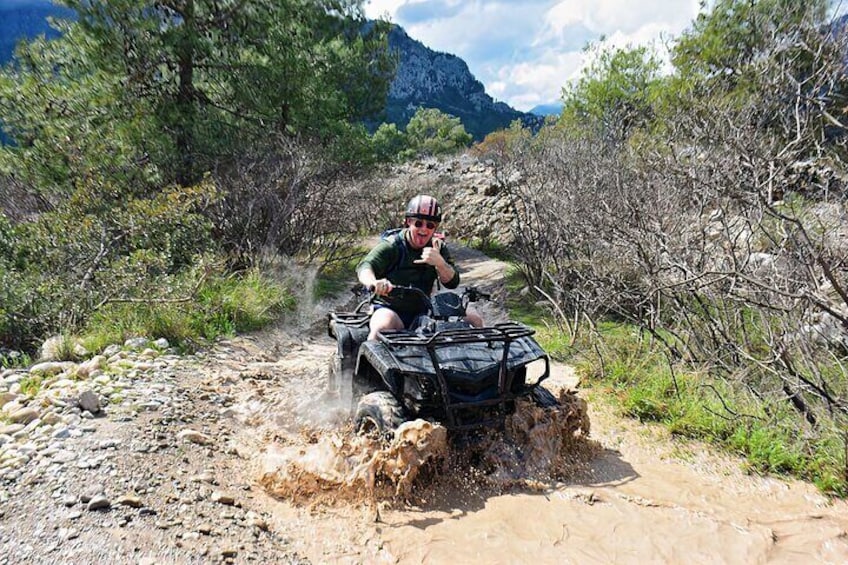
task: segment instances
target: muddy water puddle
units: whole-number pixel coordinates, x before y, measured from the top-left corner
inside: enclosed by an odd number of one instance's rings
[[[311,344],[277,362],[245,370],[257,375],[239,394],[233,409],[254,441],[249,456],[257,483],[262,485],[271,525],[301,555],[315,563],[848,563],[848,507],[842,502],[830,502],[809,485],[747,475],[736,460],[710,455],[709,450],[681,445],[655,431],[620,419],[602,407],[590,406],[591,434],[589,440],[573,433],[580,411],[544,415],[536,406],[523,406],[503,437],[489,437],[471,446],[448,441],[442,428],[423,421],[409,423],[393,444],[352,435],[343,410],[321,394],[325,385],[324,363],[333,349]],[[550,387],[555,390],[564,383],[553,378]]]

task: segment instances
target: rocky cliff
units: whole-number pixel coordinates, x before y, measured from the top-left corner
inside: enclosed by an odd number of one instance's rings
[[[389,48],[397,53],[399,62],[396,76],[390,88],[384,121],[403,128],[419,107],[436,108],[446,113],[460,118],[466,130],[477,139],[481,139],[487,134],[497,129],[508,127],[514,120],[519,119],[533,128],[541,123],[541,118],[514,109],[502,102],[498,102],[486,93],[483,85],[473,76],[465,62],[455,55],[433,51],[420,42],[410,38],[401,26],[394,26],[389,35]]]
[[[42,34],[48,37],[57,37],[59,33],[48,25],[47,17],[71,17],[74,13],[66,8],[52,4],[51,0],[1,0],[0,5],[0,62],[4,62],[9,60],[18,41],[22,39],[32,38]]]

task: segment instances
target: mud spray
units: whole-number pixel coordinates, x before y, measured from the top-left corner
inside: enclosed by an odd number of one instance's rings
[[[466,484],[472,476],[477,487],[509,488],[513,487],[546,488],[551,482],[567,477],[570,471],[593,455],[596,448],[588,439],[589,425],[586,403],[569,390],[559,394],[559,407],[543,408],[524,400],[517,401],[515,413],[507,418],[504,430],[473,438],[450,438],[444,426],[419,419],[404,423],[395,432],[390,441],[358,436],[349,429],[332,431],[303,431],[299,442],[269,444],[262,462],[259,481],[272,494],[298,504],[339,504],[357,502],[413,501],[426,490],[449,486],[453,482]]]

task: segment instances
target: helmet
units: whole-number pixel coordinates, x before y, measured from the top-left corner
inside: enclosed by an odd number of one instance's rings
[[[442,221],[442,214],[441,207],[437,200],[431,196],[427,195],[417,195],[410,200],[407,206],[405,216],[407,218],[415,218],[432,221],[438,223]]]

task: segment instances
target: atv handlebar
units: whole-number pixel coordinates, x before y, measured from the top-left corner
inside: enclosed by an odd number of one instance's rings
[[[469,302],[476,302],[482,300],[491,300],[491,294],[482,291],[475,286],[469,286],[464,288],[461,297]],[[431,300],[429,296],[418,288],[410,285],[396,285],[388,295],[397,294],[401,294],[408,292],[419,295],[423,299]],[[372,299],[376,296],[374,292],[374,284],[363,288],[370,294],[369,299]]]
[[[491,300],[491,294],[484,292],[473,286],[468,286],[460,293],[456,292],[442,293],[434,296],[443,296],[450,294],[459,298],[450,308],[461,308],[461,313],[455,312],[449,315],[458,316],[464,316],[468,304],[484,300]],[[421,302],[424,307],[423,311],[428,315],[435,315],[434,301],[435,297],[431,297],[415,286],[399,285],[393,287],[389,295],[398,297],[406,293],[415,295]],[[378,298],[373,286],[366,287],[358,284],[353,290],[355,294],[359,296],[366,295],[357,306],[356,311],[361,312]],[[440,318],[443,316],[435,316]]]

